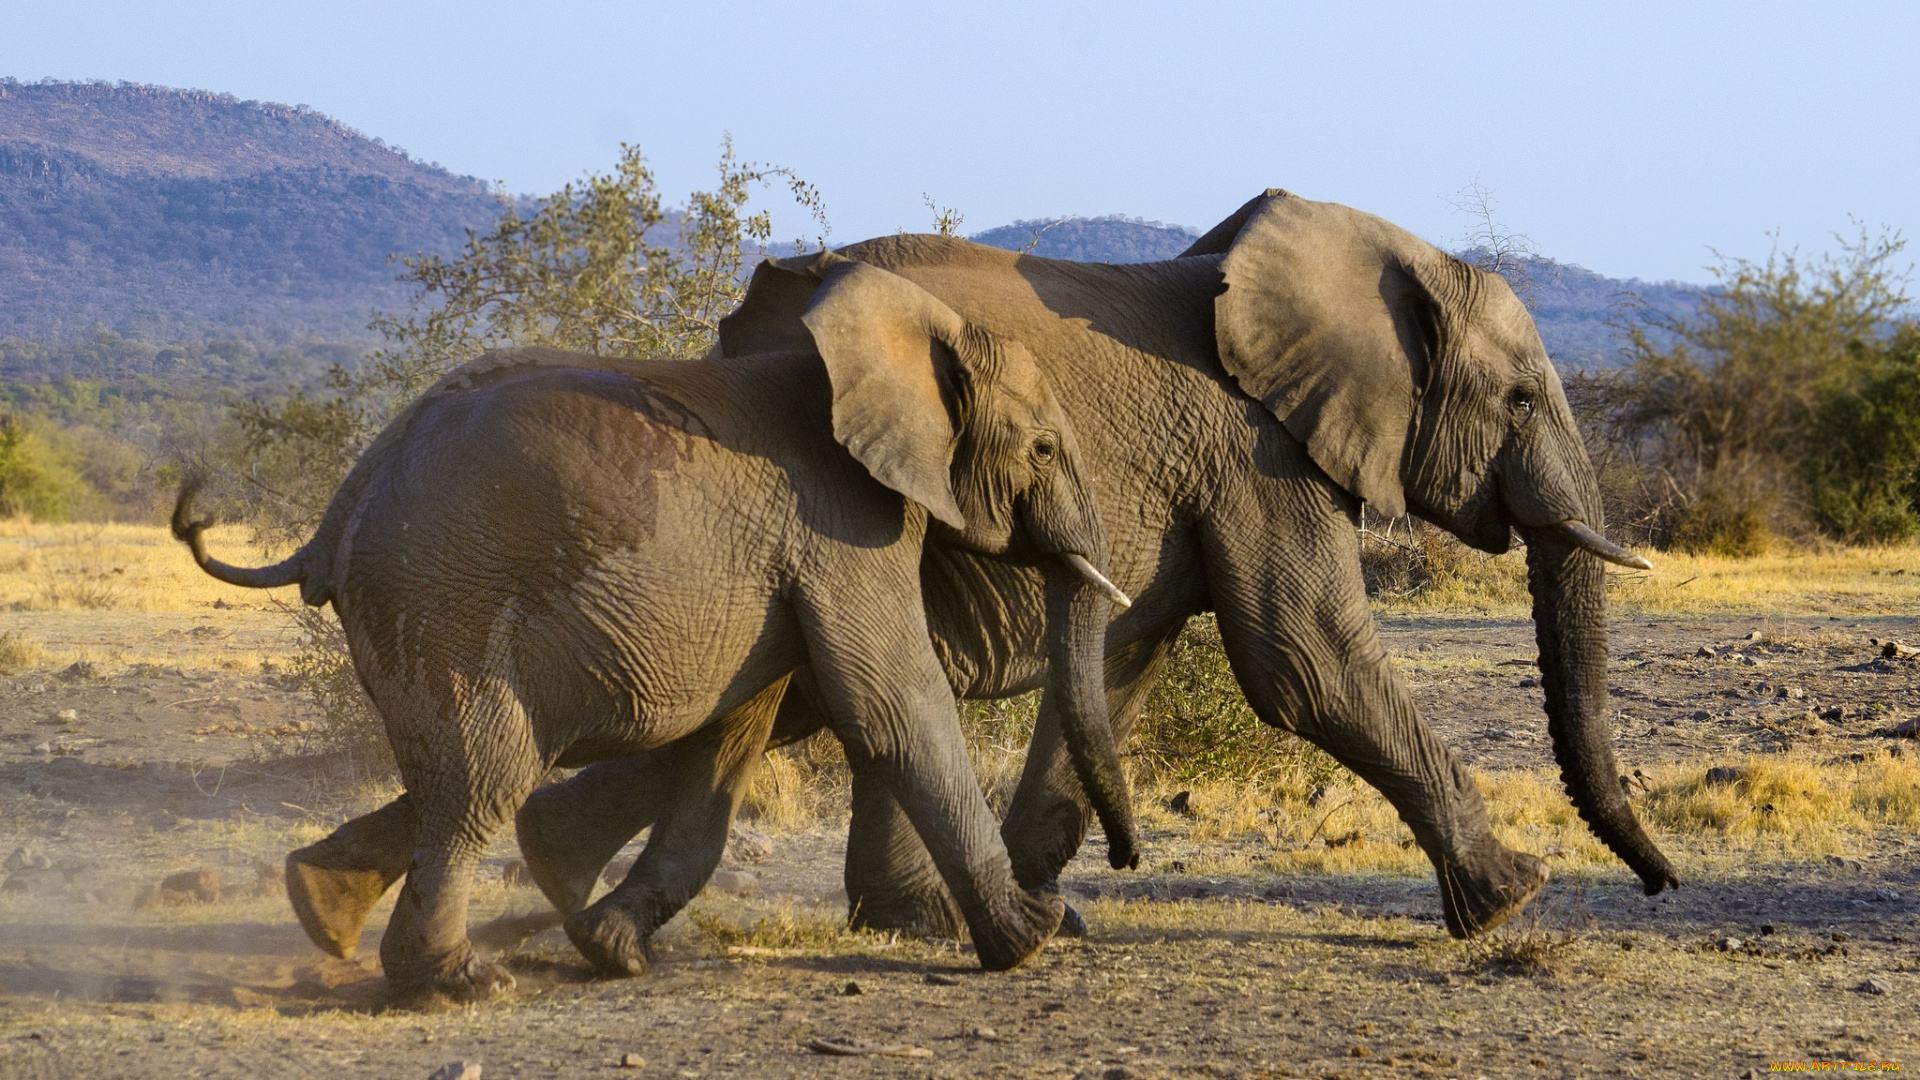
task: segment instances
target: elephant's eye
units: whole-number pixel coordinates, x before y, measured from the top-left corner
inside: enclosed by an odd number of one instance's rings
[[[1036,438],[1032,446],[1032,452],[1036,460],[1043,464],[1050,463],[1057,454],[1058,448],[1056,438],[1050,434],[1042,434]]]
[[[1531,387],[1522,386],[1513,388],[1509,396],[1509,406],[1518,418],[1523,419],[1530,417],[1533,412],[1535,404],[1535,393]]]

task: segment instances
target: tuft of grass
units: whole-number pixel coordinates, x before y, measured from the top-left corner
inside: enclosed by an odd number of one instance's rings
[[[844,916],[838,910],[820,909],[801,912],[788,900],[750,924],[742,925],[723,916],[706,904],[698,903],[687,908],[687,918],[694,929],[707,941],[724,948],[821,951],[842,949],[870,938],[871,934],[850,929]]]
[[[1473,965],[1491,973],[1547,977],[1561,973],[1581,951],[1583,943],[1591,936],[1594,921],[1577,891],[1543,895],[1501,926],[1461,945]]]
[[[24,633],[16,631],[0,632],[0,675],[12,675],[32,670],[41,664],[46,653],[39,642]]]
[[[1643,801],[1647,820],[1675,832],[1711,836],[1721,850],[1748,855],[1788,857],[1842,853],[1859,840],[1890,829],[1909,834],[1920,829],[1920,761],[1912,755],[1874,754],[1861,761],[1825,762],[1803,755],[1750,756],[1737,765],[1737,780],[1709,784],[1704,767],[1689,767],[1670,783],[1659,785]]]

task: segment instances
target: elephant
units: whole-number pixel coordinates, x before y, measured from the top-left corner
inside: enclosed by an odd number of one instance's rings
[[[1027,570],[1044,586],[1052,701],[1062,716],[1119,866],[1137,862],[1124,779],[1104,710],[1101,666],[1109,603],[1126,600],[1098,570],[1108,556],[1102,516],[1073,432],[1042,369],[1022,344],[969,323],[902,276],[826,254],[808,264],[817,286],[798,315],[810,331],[804,350],[692,361],[615,360],[531,347],[493,352],[450,373],[384,429],[339,488],[311,541],[278,565],[244,569],[212,559],[184,488],[172,524],[202,570],[236,586],[299,585],[305,603],[335,605],[361,681],[384,721],[407,794],[288,860],[290,899],[317,944],[348,953],[370,906],[402,874],[406,880],[379,952],[393,994],[407,1005],[481,1000],[512,989],[512,975],[477,956],[466,936],[467,893],[482,850],[550,768],[645,752],[676,767],[646,794],[667,795],[645,853],[615,892],[566,919],[568,936],[603,974],[644,971],[651,934],[697,893],[720,860],[731,819],[765,745],[790,673],[804,665],[822,715],[865,775],[882,777],[962,914],[983,968],[1010,969],[1041,947],[1063,918],[1060,899],[1020,888],[968,760],[951,690],[928,631],[917,578],[926,538]]]
[[[1372,214],[1271,189],[1251,200],[1171,261],[1126,265],[1080,264],[1017,254],[943,236],[901,235],[856,243],[838,253],[910,278],[972,321],[1030,344],[1055,384],[1097,478],[1115,582],[1136,599],[1106,630],[1106,687],[1115,735],[1130,731],[1171,645],[1191,615],[1215,611],[1232,671],[1258,717],[1313,742],[1385,795],[1436,868],[1446,929],[1457,938],[1483,933],[1520,911],[1548,878],[1543,862],[1497,841],[1471,774],[1426,725],[1385,651],[1367,606],[1355,527],[1362,505],[1387,516],[1410,511],[1490,554],[1524,539],[1549,733],[1568,795],[1593,832],[1655,894],[1680,881],[1619,790],[1610,739],[1602,560],[1643,568],[1646,560],[1606,540],[1598,486],[1557,375],[1526,309],[1501,277],[1473,268]],[[1030,570],[992,563],[935,540],[921,571],[931,630],[956,693],[985,700],[1028,691],[1045,678],[1041,582]],[[600,867],[658,812],[641,793],[657,765],[644,756],[608,761],[534,793],[516,819],[532,875],[562,911],[583,904]],[[856,771],[845,883],[856,924],[949,935],[959,916],[882,784]],[[1089,821],[1053,711],[1045,701],[1002,832],[1021,884],[1047,889],[1080,846]],[[801,259],[763,262],[743,303],[720,327],[726,355],[804,344],[807,330],[794,316],[813,290]],[[779,710],[773,742],[799,739],[819,727],[818,693],[802,669]],[[995,613],[989,625],[946,616],[953,611]]]

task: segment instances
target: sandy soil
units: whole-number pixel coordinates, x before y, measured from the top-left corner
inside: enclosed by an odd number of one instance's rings
[[[1021,971],[980,975],[963,945],[839,932],[839,823],[767,835],[765,854],[735,845],[731,895],[713,888],[664,933],[658,969],[639,980],[594,981],[558,932],[496,941],[521,982],[513,999],[435,1016],[381,1012],[377,967],[323,958],[293,924],[276,875],[281,856],[388,794],[298,756],[309,706],[251,660],[286,647],[285,618],[260,609],[183,612],[14,612],[0,622],[63,649],[87,642],[99,660],[0,679],[0,1000],[0,1077],[350,1076],[423,1078],[453,1060],[480,1063],[487,1077],[572,1076],[622,1070],[633,1076],[1346,1076],[1759,1075],[1775,1060],[1896,1060],[1920,1068],[1920,837],[1879,834],[1841,858],[1765,861],[1695,873],[1679,858],[1686,888],[1650,901],[1618,867],[1559,874],[1528,920],[1484,943],[1447,940],[1430,875],[1186,872],[1246,841],[1203,841],[1179,814],[1147,813],[1150,866],[1130,875],[1104,870],[1094,844],[1065,877],[1094,931],[1086,940],[1058,940]],[[1627,771],[1794,749],[1834,758],[1920,748],[1880,733],[1920,711],[1920,663],[1876,660],[1869,638],[1920,639],[1920,620],[1655,617],[1618,621],[1614,634],[1617,747]],[[1480,769],[1543,769],[1550,763],[1525,619],[1389,614],[1383,628],[1419,700],[1453,743]],[[508,839],[492,851],[474,922],[541,909],[538,892],[510,883],[513,849]],[[834,1038],[893,1053],[833,1057],[808,1045]],[[172,896],[155,891],[171,874],[212,870]],[[373,956],[382,909],[362,949]]]

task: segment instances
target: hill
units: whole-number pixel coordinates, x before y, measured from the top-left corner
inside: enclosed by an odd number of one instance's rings
[[[0,336],[52,342],[92,336],[97,328],[172,341],[221,336],[363,337],[372,308],[399,308],[407,299],[389,255],[458,250],[469,228],[483,227],[499,215],[499,201],[484,183],[422,162],[307,108],[239,100],[229,95],[127,84],[0,81],[0,327]]]

